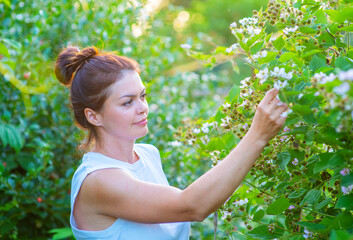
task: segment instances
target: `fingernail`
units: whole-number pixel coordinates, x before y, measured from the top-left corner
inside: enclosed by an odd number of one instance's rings
[[[283,102],[279,102],[278,101],[277,106],[279,106],[283,105]]]

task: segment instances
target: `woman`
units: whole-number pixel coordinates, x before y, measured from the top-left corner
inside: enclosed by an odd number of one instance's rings
[[[101,53],[94,47],[86,48],[81,51],[75,47],[66,47],[58,57],[55,70],[58,80],[70,88],[72,108],[77,124],[88,132],[88,138],[84,145],[89,151],[83,156],[82,163],[75,173],[72,181],[71,202],[71,215],[70,222],[76,239],[145,239],[149,240],[170,239],[189,239],[189,221],[202,221],[210,214],[222,205],[240,184],[270,139],[275,136],[282,127],[286,119],[280,115],[289,108],[276,98],[277,90],[273,89],[269,91],[259,105],[250,129],[241,141],[222,162],[204,174],[184,190],[169,186],[162,169],[159,153],[154,146],[146,144],[135,144],[135,140],[146,135],[148,131],[147,123],[148,107],[145,88],[139,76],[139,66],[134,60],[111,53]]]

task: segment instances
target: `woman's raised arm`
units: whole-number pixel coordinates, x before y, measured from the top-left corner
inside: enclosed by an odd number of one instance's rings
[[[208,171],[185,189],[181,190],[173,187],[148,183],[137,180],[123,170],[113,169],[100,170],[90,174],[83,183],[80,194],[80,214],[86,210],[86,214],[100,214],[140,222],[151,223],[189,221],[201,221],[222,205],[240,184],[270,139],[274,137],[283,126],[285,118],[280,115],[289,108],[284,104],[280,104],[276,97],[278,90],[272,88],[266,95],[259,105],[250,129],[241,141],[224,160]]]

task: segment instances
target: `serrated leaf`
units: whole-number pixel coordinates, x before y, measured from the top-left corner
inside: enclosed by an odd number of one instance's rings
[[[336,204],[335,207],[336,209],[340,208],[344,208],[348,210],[352,208],[353,208],[353,196],[351,195],[345,195],[343,196],[342,196],[338,199]]]
[[[279,51],[283,50],[282,49],[285,45],[285,41],[283,40],[283,36],[278,37],[276,40],[275,40],[272,42],[273,46]]]
[[[325,229],[325,225],[309,222],[303,221],[301,222],[297,222],[296,224],[304,227],[311,231],[314,231],[321,230]]]
[[[317,173],[324,170],[333,168],[340,165],[344,164],[344,159],[340,154],[336,153],[328,159],[327,155],[320,154],[319,156],[320,161],[316,162],[314,166],[314,173]]]
[[[353,173],[349,174],[351,175],[342,176],[342,178],[341,185],[346,187],[350,185],[353,185]]]
[[[309,27],[302,27],[298,29],[300,30],[299,31],[303,33],[316,33],[316,30]]]
[[[324,207],[329,204],[332,200],[331,198],[328,198],[326,199],[321,202],[317,204],[315,208],[318,210]]]
[[[292,52],[285,52],[287,53],[282,54],[279,59],[280,63],[281,61],[282,63],[292,59],[293,58],[297,56],[297,54]]]
[[[277,159],[276,161],[282,170],[285,170],[287,165],[291,159],[291,154],[288,152],[282,152],[277,155]]]
[[[330,234],[330,236],[329,240],[352,240],[352,238],[353,238],[351,234],[350,235],[347,231],[339,230],[332,230]]]
[[[309,65],[309,69],[314,72],[318,69],[322,67],[325,67],[326,65],[326,61],[323,59],[315,55],[312,59]]]
[[[301,57],[303,58],[313,55],[317,53],[322,52],[322,50],[316,49],[312,49],[314,50],[310,50],[308,51],[303,53]]]
[[[302,204],[306,203],[313,204],[313,205],[317,203],[318,202],[321,195],[321,191],[313,189],[309,191],[304,198],[301,203]]]
[[[301,196],[306,193],[307,189],[302,189],[302,188],[298,190],[299,191],[293,192],[287,197],[290,198],[297,198]]]
[[[264,225],[257,227],[252,230],[249,232],[247,234],[255,238],[257,238],[265,240],[271,239],[279,237],[283,235],[284,230],[277,227],[275,227],[275,229],[273,233],[270,233],[268,230],[268,229],[267,225]]]
[[[289,200],[285,198],[281,198],[274,201],[274,202],[270,204],[266,212],[269,215],[276,215],[281,213],[287,209],[290,205]]]
[[[265,212],[261,209],[255,213],[253,217],[253,221],[259,222],[264,216],[265,214]]]
[[[340,28],[341,31],[346,31],[353,32],[353,25],[349,25],[351,26],[348,26]]]
[[[269,52],[271,51],[267,52],[267,56],[263,58],[259,59],[259,64],[264,64],[272,61],[276,58],[277,54],[277,52]]]
[[[250,50],[251,54],[253,55],[260,51],[264,45],[264,41],[259,41],[261,42],[258,42],[251,47]]]

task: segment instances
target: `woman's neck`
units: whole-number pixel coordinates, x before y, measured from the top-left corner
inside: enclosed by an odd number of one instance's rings
[[[108,142],[96,142],[93,147],[91,151],[99,153],[111,158],[123,161],[131,164],[139,160],[138,156],[136,154],[133,149],[135,141],[110,141]]]

